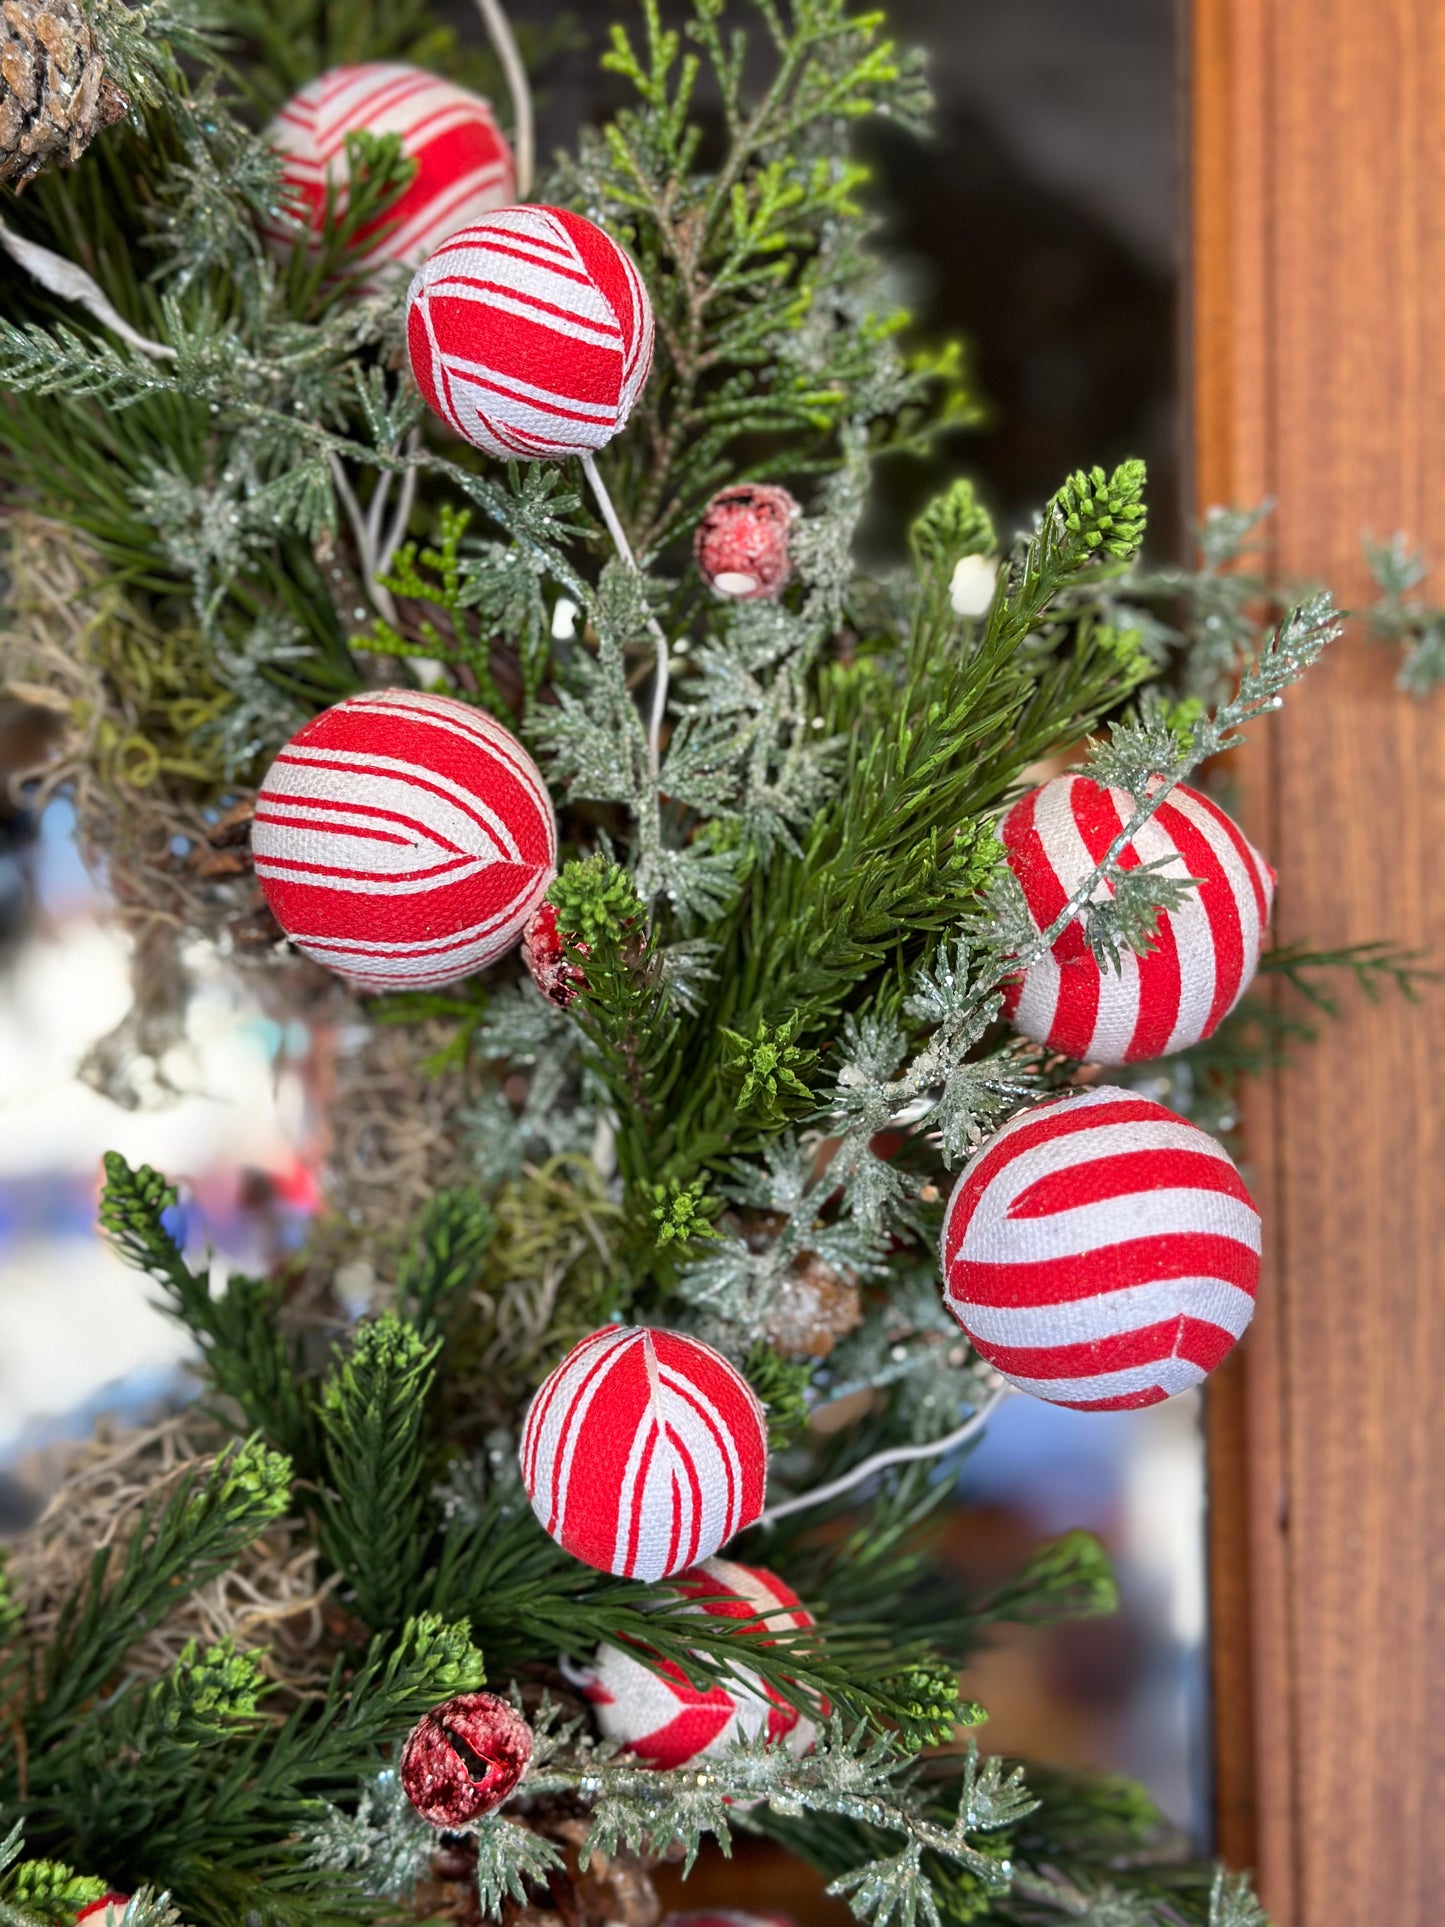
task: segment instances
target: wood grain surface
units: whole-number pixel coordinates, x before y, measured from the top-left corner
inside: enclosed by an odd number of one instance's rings
[[[1420,1007],[1347,999],[1346,1020],[1246,1100],[1246,1145],[1267,1228],[1266,1276],[1253,1333],[1211,1392],[1211,1515],[1219,1833],[1226,1857],[1258,1868],[1267,1905],[1279,1927],[1434,1927],[1445,1920],[1445,1400],[1441,1393],[1445,1315],[1445,992],[1429,989]],[[1369,597],[1360,535],[1406,529],[1442,566],[1425,588],[1445,603],[1445,11],[1439,0],[1193,0],[1190,40],[1193,467],[1198,505],[1277,498],[1275,569],[1282,578],[1326,580],[1355,608]],[[1239,759],[1248,828],[1280,871],[1277,937],[1335,944],[1382,936],[1445,953],[1445,690],[1423,705],[1395,691],[1391,655],[1356,629]]]

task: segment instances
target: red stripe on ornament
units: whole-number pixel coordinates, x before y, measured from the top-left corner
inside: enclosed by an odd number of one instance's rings
[[[576,310],[563,307],[529,291],[520,285],[501,283],[476,275],[454,272],[446,277],[447,288],[466,287],[483,294],[502,296],[543,314],[621,341],[624,335],[620,328],[592,318]],[[508,322],[526,321],[524,317],[517,317],[504,310]],[[485,307],[485,303],[471,303],[472,307]]]
[[[1180,810],[1166,802],[1155,814],[1179,850],[1189,874],[1198,879],[1198,894],[1207,914],[1213,955],[1214,986],[1209,1013],[1200,1037],[1209,1038],[1238,997],[1243,980],[1245,957],[1243,929],[1235,893],[1220,857],[1202,831]]]
[[[1096,1026],[1099,985],[1098,973],[1076,918],[1069,923],[1051,946],[1060,974],[1057,1002],[1047,1041],[1051,1048],[1082,1059],[1086,1054]],[[1048,930],[1067,907],[1070,893],[1055,870],[1037,826],[1037,805],[1045,792],[1036,790],[1022,800],[1005,820],[1002,839],[1012,868],[1024,892],[1029,913],[1040,936]]]
[[[1036,1347],[974,1342],[975,1351],[1008,1376],[1035,1379],[1087,1378],[1134,1367],[1152,1365],[1174,1357],[1183,1357],[1207,1370],[1212,1369],[1236,1342],[1233,1334],[1222,1328],[1180,1313],[1155,1323],[1090,1341]]]
[[[550,209],[550,213],[572,242],[580,258],[629,339],[636,339],[630,332],[636,326],[633,292],[629,285],[627,266],[622,250],[595,224],[566,210]]]
[[[1167,1188],[1214,1192],[1230,1196],[1253,1208],[1252,1198],[1232,1163],[1203,1149],[1163,1148],[1127,1150],[1090,1158],[1043,1175],[1027,1186],[1015,1199],[1006,1213],[1010,1220],[1040,1219],[1077,1207]]]
[[[1065,1097],[1044,1102],[975,1155],[949,1203],[946,1225],[946,1255],[951,1261],[984,1192],[998,1172],[1026,1150],[1097,1127],[1134,1122],[1176,1122],[1180,1121],[1152,1099],[1130,1097],[1104,1103],[1088,1103]]]
[[[284,815],[274,810],[256,807],[252,822],[327,835],[342,835],[383,842],[402,847],[414,847],[415,838],[352,824],[341,824],[308,816]],[[310,807],[310,798],[303,804],[298,800],[296,808]],[[259,860],[276,862],[281,859],[264,856]],[[331,807],[341,808],[346,806],[338,804]]]
[[[947,1269],[946,1290],[966,1328],[969,1306],[1000,1310],[1043,1307],[1087,1300],[1107,1292],[1184,1277],[1208,1277],[1232,1284],[1253,1297],[1257,1291],[1260,1257],[1248,1244],[1227,1235],[1190,1232],[1119,1240],[1073,1256],[1028,1262],[955,1259]]]
[[[1252,885],[1261,928],[1269,922],[1269,900],[1257,870],[1259,859],[1237,825],[1215,802],[1204,793],[1190,788],[1185,793],[1215,821],[1228,837],[1244,865]],[[1270,877],[1274,877],[1274,871],[1266,864]]]

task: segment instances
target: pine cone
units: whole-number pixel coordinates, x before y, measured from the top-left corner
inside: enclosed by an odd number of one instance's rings
[[[54,161],[75,162],[97,132],[121,119],[128,110],[128,100],[104,72],[102,57],[76,0],[4,0],[0,7],[0,183],[20,188]]]
[[[784,1359],[826,1358],[838,1340],[857,1328],[864,1317],[858,1280],[828,1265],[814,1252],[801,1253],[779,1286],[767,1321],[766,1334]]]

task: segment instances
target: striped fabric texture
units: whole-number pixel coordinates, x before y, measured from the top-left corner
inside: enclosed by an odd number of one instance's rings
[[[1095,961],[1077,921],[1070,923],[1047,956],[1021,974],[1007,992],[1005,1011],[1022,1035],[1079,1061],[1109,1065],[1146,1061],[1182,1050],[1211,1035],[1247,989],[1256,971],[1272,904],[1274,873],[1222,809],[1196,791],[1179,784],[1123,853],[1124,868],[1165,859],[1165,874],[1198,879],[1183,908],[1161,915],[1152,952],[1143,958],[1124,952],[1121,972]],[[1129,793],[1067,774],[1024,796],[1005,817],[1000,833],[1011,868],[1021,885],[1035,930],[1047,930],[1135,813]]]
[[[693,1686],[677,1663],[652,1659],[653,1670],[635,1654],[610,1644],[599,1646],[585,1691],[604,1737],[628,1748],[654,1769],[670,1769],[729,1750],[735,1739],[764,1736],[799,1758],[812,1747],[816,1727],[752,1670],[738,1663],[726,1685]],[[815,1622],[792,1591],[769,1571],[712,1557],[684,1575],[675,1589],[697,1603],[693,1611],[750,1622],[740,1638],[810,1626]]]
[[[310,721],[276,757],[258,793],[252,833],[255,869],[273,913],[298,949],[362,988],[392,990],[446,984],[467,976],[511,948],[552,882],[556,864],[556,827],[550,798],[541,774],[519,743],[485,712],[451,697],[385,689],[348,698]]]
[[[413,271],[443,238],[516,199],[512,154],[487,100],[424,70],[396,63],[371,63],[332,68],[302,89],[279,111],[266,136],[281,157],[284,210],[319,236],[329,188],[335,190],[337,209],[344,212],[348,179],[345,140],[350,133],[398,134],[404,154],[417,163],[415,176],[384,217],[361,231],[355,265],[368,272],[362,291],[378,293],[395,270]],[[293,244],[293,232],[278,222],[267,234],[283,250]]]
[[[428,404],[456,434],[498,459],[561,459],[601,449],[625,425],[647,378],[653,354],[654,326],[650,298],[630,257],[595,224],[569,211],[540,206],[508,208],[451,235],[429,258],[411,283],[407,303],[408,342],[413,373]]]
[[[945,1301],[979,1353],[1016,1387],[1051,1402],[1090,1411],[1151,1405],[1199,1383],[1233,1347],[1252,1317],[1259,1270],[1260,1218],[1235,1165],[1214,1139],[1154,1101],[1121,1089],[1102,1087],[1047,1102],[1012,1119],[966,1164],[948,1204],[941,1243]]]
[[[523,1481],[535,1513],[549,1535],[580,1561],[619,1576],[653,1581],[686,1571],[756,1520],[764,1507],[767,1434],[761,1405],[741,1374],[715,1350],[688,1336],[652,1328],[607,1326],[581,1342],[541,1385],[527,1414],[520,1453]]]

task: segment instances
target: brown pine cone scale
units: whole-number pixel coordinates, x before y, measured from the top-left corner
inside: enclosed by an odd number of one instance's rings
[[[125,95],[105,74],[102,56],[76,0],[4,0],[0,7],[0,183],[20,188],[51,164],[76,162],[96,133],[124,117],[129,108]]]

